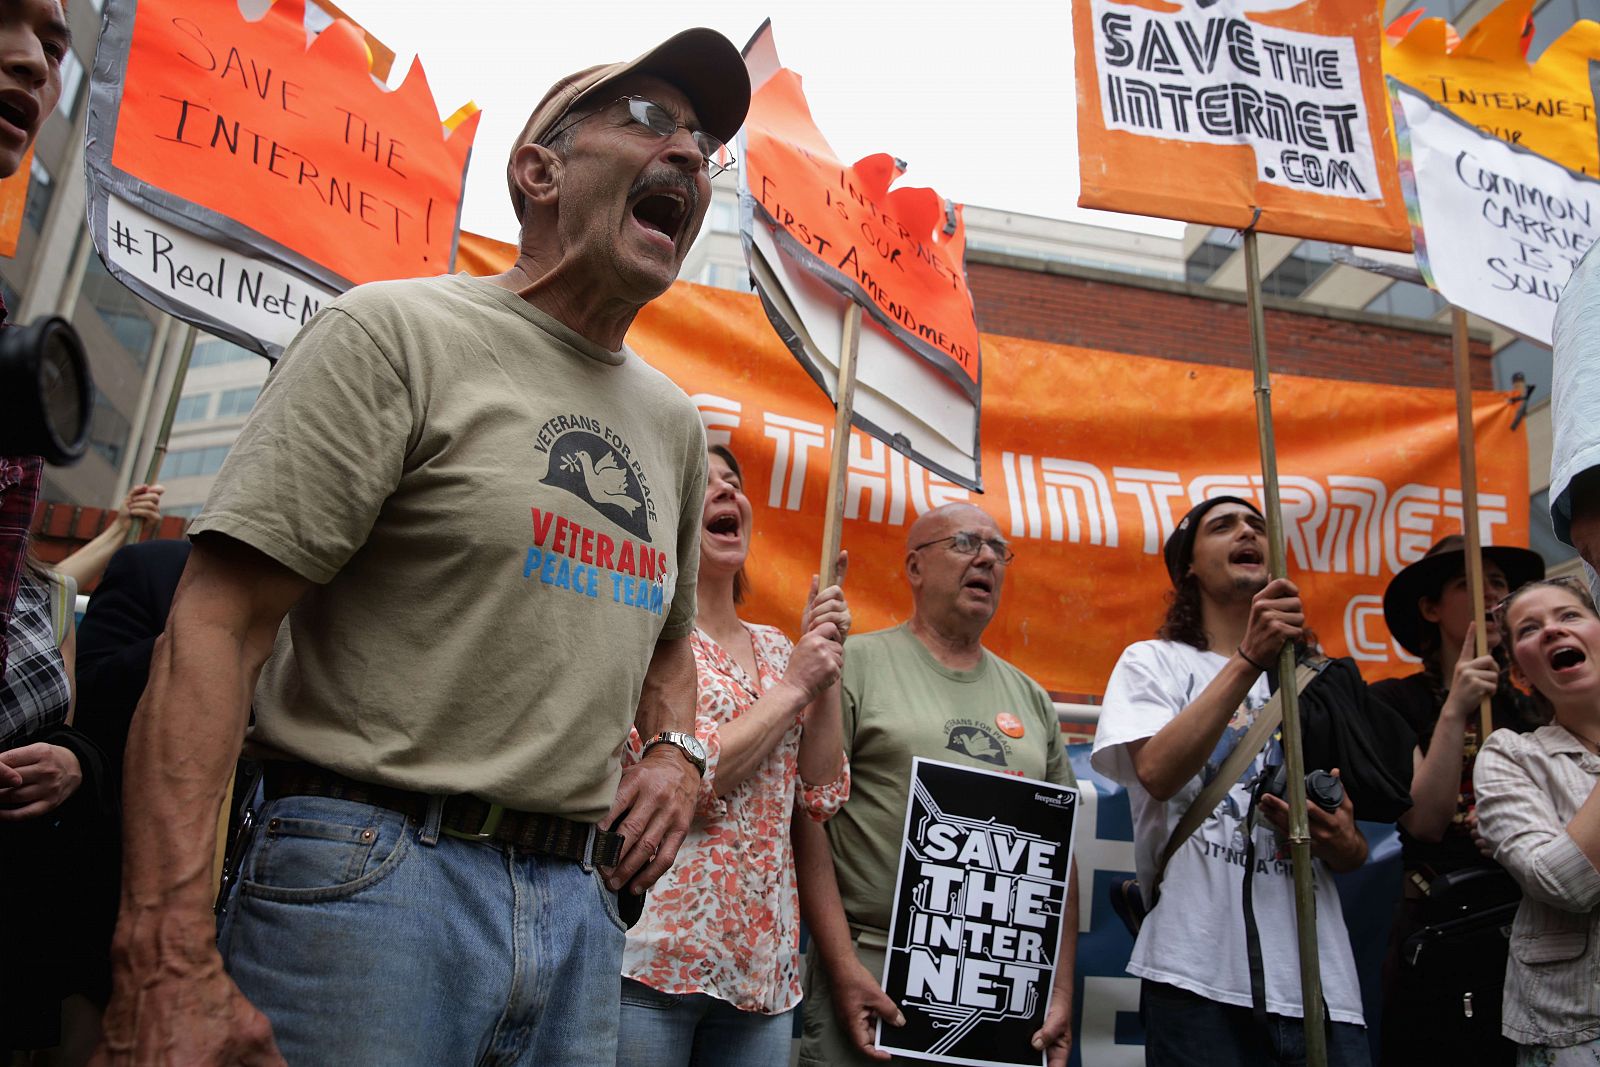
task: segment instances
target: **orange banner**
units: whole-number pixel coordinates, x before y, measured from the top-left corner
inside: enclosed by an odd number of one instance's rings
[[[984,335],[987,381],[983,435],[987,493],[979,496],[931,476],[871,436],[852,434],[843,543],[852,555],[848,583],[858,633],[903,621],[911,603],[901,575],[906,528],[922,510],[950,500],[971,500],[989,512],[1018,551],[987,644],[1056,692],[1099,694],[1122,647],[1154,633],[1169,587],[1158,552],[1190,500],[1225,492],[1260,499],[1250,372]],[[1371,679],[1410,671],[1382,624],[1381,596],[1390,577],[1461,523],[1453,392],[1282,376],[1275,378],[1276,426],[1292,577],[1302,585],[1314,629],[1330,653],[1354,656]],[[756,297],[681,283],[644,309],[628,337],[631,346],[685,389],[699,406],[711,441],[728,443],[742,462],[755,517],[747,616],[794,632],[821,538],[832,409],[772,331]],[[1474,397],[1485,543],[1526,544],[1528,523],[1526,434],[1510,429],[1515,408],[1499,393]]]
[[[1388,104],[1380,67],[1379,8],[1370,0],[1230,0],[1215,4],[1177,7],[1162,0],[1073,0],[1082,206],[1244,229],[1253,223],[1264,232],[1406,251],[1410,240],[1389,131]]]
[[[348,283],[436,274],[450,270],[465,165],[477,123],[476,113],[446,136],[420,64],[414,64],[401,88],[391,92],[374,82],[362,33],[346,21],[335,21],[307,48],[303,0],[277,0],[257,22],[246,22],[235,0],[138,0],[128,50],[111,161],[116,169],[173,197],[204,207],[318,265]]]
[[[812,118],[797,73],[781,68],[755,91],[743,133],[747,147],[742,174],[759,219],[786,237],[778,246],[836,289],[848,292],[897,339],[940,369],[975,397],[981,379],[979,337],[964,268],[965,233],[960,210],[927,188],[888,188],[902,173],[898,160],[886,153],[870,155],[849,166],[838,160]]]

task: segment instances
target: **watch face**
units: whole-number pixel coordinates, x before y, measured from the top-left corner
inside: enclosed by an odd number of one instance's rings
[[[689,735],[685,739],[684,744],[685,748],[697,759],[703,762],[707,759],[707,749],[701,740],[697,736]]]

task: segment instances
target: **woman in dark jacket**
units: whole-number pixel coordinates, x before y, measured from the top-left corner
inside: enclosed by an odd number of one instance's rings
[[[1410,676],[1373,683],[1371,693],[1403,716],[1417,735],[1420,753],[1412,783],[1413,808],[1400,821],[1404,880],[1385,970],[1382,1061],[1388,1065],[1440,1062],[1447,1058],[1484,1065],[1513,1063],[1515,1049],[1498,1034],[1498,995],[1473,997],[1470,1017],[1455,989],[1442,989],[1416,966],[1405,947],[1408,939],[1448,910],[1461,915],[1460,907],[1442,899],[1454,880],[1444,877],[1475,868],[1499,871],[1478,844],[1471,773],[1480,744],[1480,701],[1489,695],[1494,729],[1532,730],[1540,721],[1532,702],[1509,684],[1492,615],[1487,623],[1489,655],[1475,656],[1474,609],[1468,588],[1463,537],[1453,534],[1436,543],[1423,558],[1400,571],[1385,590],[1384,611],[1391,634],[1402,647],[1422,660],[1422,669]],[[1543,576],[1543,559],[1527,549],[1488,545],[1482,549],[1486,607],[1491,608],[1515,588]],[[1515,884],[1497,876],[1474,879],[1477,888],[1515,900]],[[1504,945],[1497,961],[1484,961],[1483,972],[1492,975],[1504,970]]]

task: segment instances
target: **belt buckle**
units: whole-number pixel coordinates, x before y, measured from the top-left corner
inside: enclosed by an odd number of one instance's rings
[[[479,830],[474,832],[449,828],[443,828],[442,833],[448,836],[464,840],[484,842],[492,840],[506,810],[501,804],[490,804]]]

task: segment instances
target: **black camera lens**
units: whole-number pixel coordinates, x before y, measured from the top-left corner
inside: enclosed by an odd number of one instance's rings
[[[55,466],[71,465],[81,458],[87,447],[92,405],[92,381],[83,345],[68,321],[52,315],[24,327],[0,328],[0,454],[37,454]]]

